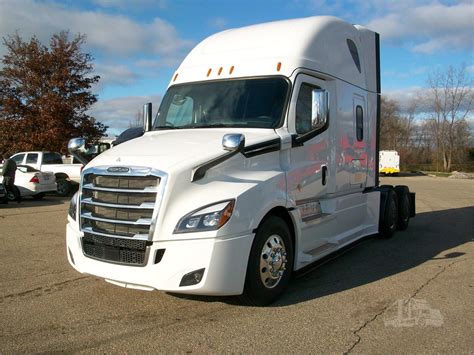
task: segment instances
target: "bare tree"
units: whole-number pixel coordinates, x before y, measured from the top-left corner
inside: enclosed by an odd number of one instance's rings
[[[459,154],[459,149],[465,148],[469,137],[469,129],[466,120],[467,115],[471,112],[473,99],[472,79],[468,74],[464,65],[459,68],[455,68],[451,66],[444,72],[439,71],[429,76],[428,82],[432,96],[432,108],[434,116],[430,121],[436,141],[436,159],[438,168],[438,160],[441,155],[443,162],[443,167],[445,171],[450,171],[454,157]]]
[[[410,111],[406,114],[402,114],[397,101],[382,96],[381,101],[381,130],[380,134],[381,138],[381,149],[397,150],[398,151],[408,148],[411,140],[411,130],[415,116],[416,104],[415,100],[409,109]]]
[[[129,128],[134,128],[143,127],[143,115],[141,111],[139,110],[138,110],[135,115],[134,119],[131,119],[129,122]]]

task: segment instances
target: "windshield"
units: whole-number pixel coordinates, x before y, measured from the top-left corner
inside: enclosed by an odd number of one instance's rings
[[[275,128],[279,126],[282,118],[289,87],[288,81],[281,77],[273,77],[273,78],[245,79],[195,83],[172,86],[168,90],[163,100],[154,123],[154,129],[204,128],[212,127]]]

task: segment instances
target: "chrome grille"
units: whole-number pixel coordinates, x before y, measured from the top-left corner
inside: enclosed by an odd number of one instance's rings
[[[140,266],[145,264],[146,247],[148,242],[140,240],[131,240],[99,236],[86,233],[82,239],[83,250],[85,255],[97,259],[105,260],[116,263],[137,265]]]
[[[85,170],[82,180],[82,186],[80,204],[80,225],[84,235],[82,242],[83,251],[86,256],[106,261],[137,265],[145,265],[146,244],[150,239],[153,218],[160,200],[160,194],[163,190],[161,184],[166,175],[153,174],[151,169],[141,168],[130,168],[129,173],[115,174],[109,174],[105,168],[94,168]],[[134,244],[135,242],[140,243],[140,247]]]

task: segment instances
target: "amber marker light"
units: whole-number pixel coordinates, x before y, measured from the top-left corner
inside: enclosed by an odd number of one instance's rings
[[[229,69],[229,74],[232,74],[234,70],[234,66],[231,66],[230,71]]]
[[[207,73],[207,77],[209,77],[212,71],[212,68],[209,68]]]
[[[225,224],[230,218],[232,216],[233,208],[234,210],[235,201],[233,200],[231,200],[227,206],[225,208],[222,214],[218,224],[218,228],[219,228]]]
[[[282,63],[280,62],[278,62],[277,65],[276,69],[278,70],[276,71],[280,71]]]
[[[174,76],[173,81],[174,83],[178,77],[178,73],[177,72]]]

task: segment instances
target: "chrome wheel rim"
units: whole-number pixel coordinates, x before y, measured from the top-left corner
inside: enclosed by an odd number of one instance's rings
[[[260,261],[260,277],[263,284],[266,288],[273,288],[277,286],[281,280],[286,270],[287,258],[286,247],[281,237],[277,235],[271,235],[264,244],[262,249]]]

